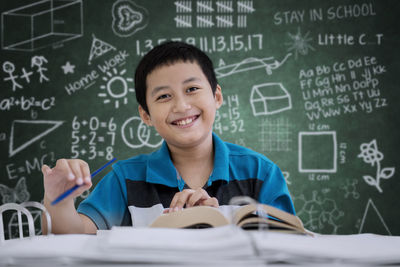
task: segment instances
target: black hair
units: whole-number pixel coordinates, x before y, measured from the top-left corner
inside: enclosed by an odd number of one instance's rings
[[[217,81],[212,62],[207,55],[195,46],[183,42],[169,41],[156,46],[145,55],[140,61],[136,69],[135,76],[135,88],[137,103],[149,114],[146,98],[147,80],[148,75],[158,67],[170,65],[180,61],[185,62],[197,63],[199,65],[211,86],[214,95],[217,85]]]

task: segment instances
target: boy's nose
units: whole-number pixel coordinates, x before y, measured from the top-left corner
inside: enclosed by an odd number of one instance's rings
[[[184,97],[176,97],[174,102],[173,111],[174,112],[178,113],[182,112],[186,112],[186,111],[191,109],[191,105],[189,101]]]

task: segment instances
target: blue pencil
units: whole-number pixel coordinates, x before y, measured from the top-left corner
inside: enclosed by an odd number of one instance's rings
[[[82,185],[75,185],[75,186],[69,189],[62,194],[53,201],[52,200],[51,205],[54,205],[61,201],[68,196],[78,188]],[[108,162],[100,168],[91,174],[91,178],[93,178],[95,176],[105,168],[117,159],[115,158],[114,158]]]

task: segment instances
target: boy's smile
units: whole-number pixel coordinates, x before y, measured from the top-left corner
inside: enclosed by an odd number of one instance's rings
[[[198,119],[200,115],[194,115],[196,116],[192,116],[176,120],[170,123],[174,124],[172,125],[178,125],[176,126],[180,127],[184,128],[189,127],[193,125],[194,121]]]
[[[166,140],[169,146],[184,147],[189,147],[202,144],[205,140],[212,141],[212,126],[214,122],[216,110],[222,105],[222,96],[221,89],[218,85],[214,96],[209,82],[199,65],[194,62],[180,62],[182,61],[159,67],[152,71],[147,77],[147,85],[146,98],[149,114],[139,107],[140,114],[144,122],[149,125],[154,126],[159,134]]]

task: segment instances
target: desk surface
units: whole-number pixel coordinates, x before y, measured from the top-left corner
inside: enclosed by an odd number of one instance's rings
[[[281,263],[303,265],[314,263],[327,265],[334,264],[359,265],[400,264],[400,236],[382,236],[370,234],[352,235],[317,235],[313,237],[308,236],[270,232],[246,232],[240,229],[232,227],[223,227],[197,230],[189,229],[137,229],[125,227],[101,232],[96,235],[62,235],[40,236],[31,238],[8,240],[0,245],[0,265],[36,266],[94,266],[99,265],[103,266],[121,264],[150,264],[154,265],[173,264],[182,264],[216,266],[226,265],[239,266],[243,265],[260,266]]]

